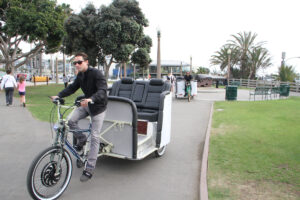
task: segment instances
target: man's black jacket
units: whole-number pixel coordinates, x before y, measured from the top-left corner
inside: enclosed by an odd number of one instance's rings
[[[61,98],[68,96],[74,93],[80,88],[81,88],[85,96],[85,98],[91,98],[94,103],[95,104],[89,104],[89,109],[91,113],[93,116],[98,114],[101,113],[106,110],[107,100],[107,83],[105,78],[103,74],[97,69],[90,67],[89,66],[86,72],[79,72],[76,78],[73,83],[59,93],[58,96]]]
[[[184,75],[184,79],[189,82],[193,79],[193,76],[191,75]]]

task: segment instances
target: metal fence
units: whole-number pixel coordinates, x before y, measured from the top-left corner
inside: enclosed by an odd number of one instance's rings
[[[259,86],[263,86],[272,88],[273,87],[278,87],[282,84],[288,84],[290,87],[290,91],[293,92],[300,92],[300,83],[292,82],[271,81],[265,80],[259,80],[241,79],[230,79],[230,84],[234,85],[238,85],[244,87],[251,88],[255,88]]]

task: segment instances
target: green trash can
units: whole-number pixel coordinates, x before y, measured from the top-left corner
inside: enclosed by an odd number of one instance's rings
[[[283,96],[288,97],[289,96],[290,86],[287,84],[281,84],[280,87],[280,96]]]
[[[230,85],[226,87],[226,100],[237,100],[237,86],[231,85]]]

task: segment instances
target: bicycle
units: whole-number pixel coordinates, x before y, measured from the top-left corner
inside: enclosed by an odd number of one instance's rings
[[[52,101],[56,105],[54,105],[50,114],[50,124],[53,123],[53,118],[54,108],[57,107],[58,120],[58,124],[54,128],[56,135],[52,146],[46,149],[36,156],[31,165],[28,172],[27,177],[27,188],[32,198],[35,199],[49,200],[56,199],[65,191],[71,179],[73,166],[71,157],[69,153],[65,147],[74,155],[77,160],[76,164],[78,168],[83,167],[86,162],[88,153],[88,148],[90,139],[91,131],[91,119],[89,119],[89,128],[87,129],[70,130],[68,124],[68,120],[64,119],[64,115],[68,112],[66,111],[73,109],[70,115],[74,112],[75,108],[80,106],[80,101],[76,101],[73,106],[64,106],[64,99],[59,98]],[[87,140],[84,148],[82,153],[76,151],[72,145],[68,140],[68,132],[77,132],[88,133]],[[67,109],[62,113],[62,108]],[[102,145],[99,147],[103,147],[103,143]]]

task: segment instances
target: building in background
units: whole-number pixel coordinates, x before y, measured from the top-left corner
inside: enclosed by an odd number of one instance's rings
[[[190,64],[187,63],[183,61],[173,60],[161,60],[161,73],[162,77],[168,75],[168,73],[171,73],[176,76],[179,76],[187,71],[190,71]],[[139,67],[139,65],[136,65],[136,78],[142,78],[143,76],[146,77],[148,76],[148,72],[152,79],[156,77],[157,69],[157,63],[156,61],[152,61],[149,66],[149,67],[144,69]],[[124,76],[123,65],[120,63],[115,65],[114,69],[112,74],[113,78],[122,77]],[[131,63],[127,63],[126,67],[128,77],[133,77],[134,69],[134,65]]]

